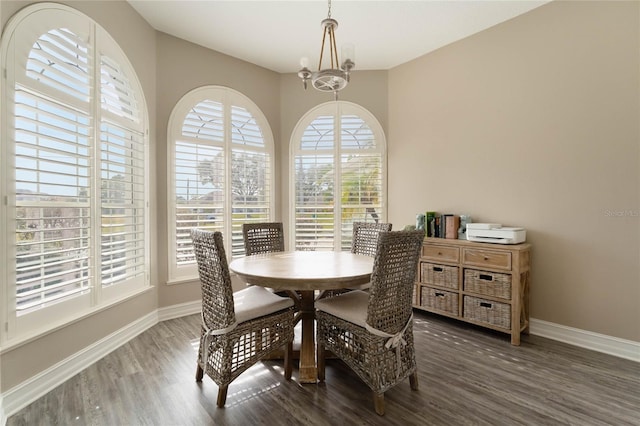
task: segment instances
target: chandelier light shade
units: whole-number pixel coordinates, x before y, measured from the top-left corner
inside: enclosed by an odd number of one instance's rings
[[[321,22],[323,30],[322,41],[317,71],[311,71],[308,67],[309,65],[308,58],[303,57],[300,62],[301,68],[298,75],[301,79],[306,90],[309,80],[315,89],[325,92],[333,92],[337,100],[337,92],[346,87],[350,79],[350,74],[355,65],[354,60],[354,47],[350,44],[343,46],[342,51],[342,64],[339,60],[335,32],[338,26],[338,22],[331,18],[331,0],[328,0],[328,17]],[[323,68],[323,61],[326,60],[331,67]]]

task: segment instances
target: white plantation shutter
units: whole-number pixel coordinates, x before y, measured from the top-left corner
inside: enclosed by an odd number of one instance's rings
[[[130,67],[125,57],[120,57],[119,52],[105,46],[100,55],[100,103],[101,109],[100,138],[100,204],[101,212],[100,245],[101,283],[104,288],[123,283],[142,283],[145,279],[147,258],[145,249],[146,245],[145,172],[145,138],[138,99],[140,95],[135,88],[129,71]],[[106,54],[108,52],[118,56],[114,58]]]
[[[354,104],[342,102],[334,102],[317,107],[300,120],[292,138],[292,175],[294,179],[292,198],[294,202],[293,241],[297,250],[350,250],[353,221],[385,221],[385,164],[384,135],[377,121],[370,113]]]
[[[113,298],[148,284],[148,260],[145,183],[146,151],[145,116],[139,85],[130,65],[115,42],[89,18],[66,6],[49,3],[28,6],[13,18],[2,41],[2,54],[7,66],[7,77],[3,90],[11,107],[3,106],[2,112],[13,131],[3,130],[2,159],[8,167],[4,169],[2,191],[8,202],[2,213],[8,218],[2,233],[7,236],[9,266],[6,278],[15,297],[9,297],[9,336],[14,336],[34,328],[46,328],[47,324],[106,303]],[[95,53],[103,50],[117,53],[115,58]]]
[[[26,76],[52,88],[68,94],[84,102],[89,102],[90,96],[90,86],[89,61],[93,58],[89,57],[90,48],[87,41],[89,37],[77,34],[66,28],[57,28],[51,30],[39,37],[30,50],[26,68]]]
[[[171,196],[175,203],[169,206],[170,227],[169,268],[170,281],[176,281],[198,277],[190,234],[192,227],[213,231],[221,231],[225,237],[225,245],[228,255],[241,257],[244,253],[242,223],[272,220],[273,204],[271,162],[273,151],[272,137],[266,120],[257,107],[244,96],[230,89],[219,87],[203,87],[188,94],[174,107],[169,126],[170,180]]]
[[[135,278],[144,280],[145,268],[145,231],[144,146],[144,138],[142,134],[104,122],[101,127],[101,284],[105,286]]]
[[[231,110],[231,182],[232,204],[232,255],[235,257],[244,255],[244,247],[242,229],[242,223],[268,222],[271,216],[271,182],[270,157],[265,149],[265,141],[262,130],[251,113],[244,108],[232,105]]]
[[[101,74],[101,106],[103,110],[127,120],[132,123],[140,123],[140,111],[136,95],[136,91],[132,88],[132,84],[121,64],[105,55],[101,55],[101,62],[100,66]]]
[[[91,275],[90,262],[90,250],[89,195],[90,187],[89,116],[31,93],[19,86],[15,90],[15,144],[14,149],[15,179],[15,229],[16,311],[25,312],[49,302],[89,291]]]
[[[195,260],[189,229],[198,228],[213,231],[222,230],[225,200],[221,188],[225,185],[224,176],[225,165],[224,158],[224,112],[222,102],[204,100],[191,108],[184,119],[179,139],[174,142],[174,164],[175,218],[173,252],[175,256],[174,261],[177,267],[193,265]]]

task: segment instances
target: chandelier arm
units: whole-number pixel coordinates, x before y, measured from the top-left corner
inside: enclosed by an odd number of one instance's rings
[[[335,33],[333,27],[331,31],[332,35],[331,39],[332,43],[332,50],[333,54],[331,62],[331,67],[334,68],[338,68],[340,67],[337,50]],[[335,67],[334,64],[334,57],[335,59]]]
[[[327,32],[327,28],[325,28],[323,32],[322,44],[321,45],[320,55],[318,67],[318,71],[320,71],[322,68],[323,52],[324,54],[325,39]]]

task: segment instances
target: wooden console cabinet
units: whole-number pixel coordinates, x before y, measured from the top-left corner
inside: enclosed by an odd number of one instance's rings
[[[528,333],[529,324],[530,244],[505,245],[473,242],[462,240],[435,238],[425,238],[422,249],[414,291],[414,308],[439,314],[510,334],[512,345],[519,345],[521,332]]]

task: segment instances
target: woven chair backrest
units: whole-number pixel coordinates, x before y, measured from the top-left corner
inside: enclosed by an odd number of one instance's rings
[[[412,231],[381,232],[378,240],[377,251],[375,256],[368,302],[367,323],[374,328],[391,334],[395,334],[403,329],[411,314],[413,293],[418,262],[425,234],[424,230]]]
[[[278,252],[284,251],[284,237],[283,226],[281,222],[272,222],[268,223],[249,223],[243,224],[243,233],[245,252],[247,256],[261,253]]]
[[[351,248],[352,253],[367,255],[373,257],[375,256],[378,242],[378,236],[380,232],[391,231],[392,227],[392,223],[360,222],[353,222],[353,232]]]
[[[202,310],[204,323],[210,330],[217,330],[226,328],[235,322],[234,302],[232,286],[221,232],[210,232],[197,229],[191,229],[191,236],[197,262],[202,292]]]

